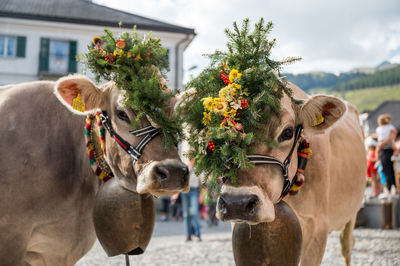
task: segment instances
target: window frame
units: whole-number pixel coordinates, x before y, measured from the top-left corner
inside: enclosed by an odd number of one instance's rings
[[[0,54],[0,58],[16,58],[17,56],[17,36],[4,34],[0,34],[0,37],[4,38],[5,40],[3,48],[4,48],[4,53],[2,54]],[[8,47],[9,39],[13,39],[14,41],[13,50],[13,54],[11,55],[7,55],[9,50]]]
[[[48,69],[48,73],[55,74],[66,74],[70,72],[68,72],[69,66],[69,60],[70,54],[69,56],[70,50],[70,41],[66,39],[53,38],[49,38],[49,47],[48,58],[49,62]],[[66,62],[66,69],[65,73],[64,71],[59,72],[51,70],[52,66],[51,67],[52,47],[52,43],[54,42],[58,42],[65,43],[67,44],[66,53],[66,58],[65,56]]]

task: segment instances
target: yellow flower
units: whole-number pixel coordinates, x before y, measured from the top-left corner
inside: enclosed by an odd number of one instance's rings
[[[219,114],[223,114],[226,110],[228,106],[228,104],[220,98],[214,98],[213,111],[215,113]]]
[[[241,74],[237,69],[232,69],[229,75],[229,79],[232,83],[236,78],[240,78],[242,76],[242,72]]]
[[[232,83],[229,85],[233,87],[231,88],[234,88],[238,90],[242,89],[241,88],[241,85],[236,83]]]
[[[214,101],[212,97],[205,97],[207,98],[202,98],[201,101],[203,101],[203,105],[206,110],[211,111],[212,111],[214,103]]]
[[[113,52],[114,56],[122,56],[123,55],[123,51],[121,49],[118,49],[114,50],[114,54]]]
[[[219,91],[219,96],[221,99],[226,100],[226,93],[229,87],[227,86],[223,88]]]
[[[230,111],[224,111],[224,114],[222,114],[226,117],[234,117],[236,114],[237,110],[236,110],[232,108]]]
[[[219,97],[224,101],[231,101],[232,99],[235,95],[236,88],[232,87],[230,83],[229,85],[223,88],[219,91]]]
[[[203,124],[207,126],[207,125],[211,119],[211,117],[209,113],[205,112],[203,112]]]

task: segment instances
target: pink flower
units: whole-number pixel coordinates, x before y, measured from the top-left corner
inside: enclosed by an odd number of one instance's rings
[[[122,39],[120,39],[116,41],[116,47],[120,49],[122,49],[126,47],[126,41]]]

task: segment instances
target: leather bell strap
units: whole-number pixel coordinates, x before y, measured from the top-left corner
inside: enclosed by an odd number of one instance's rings
[[[255,164],[270,164],[279,166],[281,168],[284,181],[281,197],[287,194],[290,189],[291,183],[289,177],[288,169],[291,159],[292,155],[297,143],[300,138],[302,130],[302,125],[298,125],[296,128],[294,140],[293,144],[289,153],[283,163],[275,158],[270,156],[256,154],[247,156],[250,162],[254,163]]]
[[[132,146],[130,143],[125,140],[118,134],[116,132],[112,127],[111,122],[106,112],[104,110],[100,116],[101,121],[106,129],[109,133],[117,142],[123,150],[125,150],[132,158],[134,162],[138,161],[141,155],[141,151],[143,150],[144,146],[154,138],[160,133],[160,129],[155,128],[152,126],[150,126],[131,131],[128,131],[132,134],[138,137],[145,135],[145,137],[138,143],[136,147]]]

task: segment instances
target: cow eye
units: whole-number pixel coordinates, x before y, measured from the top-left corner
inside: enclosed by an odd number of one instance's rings
[[[289,128],[284,129],[280,136],[279,135],[278,141],[281,142],[285,141],[286,140],[290,140],[293,136],[294,129],[291,127],[287,127]]]
[[[122,120],[128,122],[126,123],[130,123],[130,120],[127,114],[125,114],[127,113],[121,110],[117,110],[117,117]]]

